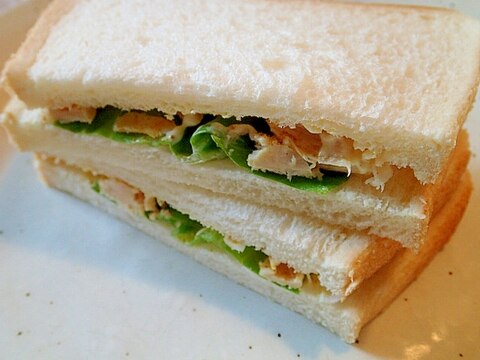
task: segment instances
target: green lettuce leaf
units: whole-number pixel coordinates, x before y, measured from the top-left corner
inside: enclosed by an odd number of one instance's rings
[[[153,138],[145,134],[133,133],[124,133],[114,131],[114,124],[117,119],[126,112],[114,107],[109,106],[98,110],[95,118],[90,124],[81,122],[77,122],[65,123],[55,122],[55,126],[75,133],[90,134],[101,136],[112,140],[118,142],[129,144],[138,144],[156,147],[168,145],[173,153],[179,156],[187,156],[191,154],[191,147],[188,140],[188,134],[177,143],[173,143],[169,140],[165,138]],[[154,115],[157,113],[151,113]]]
[[[248,157],[254,150],[254,144],[247,135],[235,137],[229,136],[227,128],[230,124],[240,123],[233,118],[225,119],[218,117],[212,121],[197,128],[190,140],[193,150],[192,155],[186,160],[192,162],[200,162],[227,157],[237,165],[258,176],[272,180],[297,189],[323,194],[327,193],[347,180],[348,176],[345,174],[333,172],[324,172],[322,179],[299,177],[301,176],[294,176],[290,179],[283,175],[270,172],[256,171],[251,169],[247,161]]]
[[[284,175],[273,173],[274,172],[252,170],[246,160],[253,150],[253,145],[251,140],[246,136],[234,138],[230,137],[225,133],[216,132],[212,135],[212,139],[223,152],[237,165],[245,169],[258,176],[281,183],[288,186],[301,190],[313,192],[321,194],[325,194],[345,182],[349,178],[346,174],[324,171],[322,179],[309,178],[294,176],[290,180]]]
[[[232,117],[228,118],[216,117],[212,120],[195,127],[190,127],[186,129],[182,138],[175,143],[165,138],[154,139],[147,135],[134,133],[120,133],[113,130],[116,119],[126,112],[113,107],[109,106],[103,109],[99,109],[95,118],[91,124],[79,122],[63,123],[55,122],[56,126],[76,133],[93,134],[108,138],[115,141],[130,144],[141,144],[155,147],[168,145],[172,153],[183,161],[196,164],[218,159],[228,158],[238,166],[258,176],[301,190],[322,194],[326,194],[345,182],[348,178],[347,174],[334,172],[323,172],[322,179],[293,176],[290,180],[284,175],[268,172],[252,170],[247,162],[248,156],[255,150],[255,146],[248,136],[230,136],[227,127],[233,124],[249,124],[262,131],[268,131],[268,126],[258,119],[252,118],[242,118],[241,122]]]
[[[223,235],[212,229],[208,228],[204,228],[196,234],[194,239],[191,243],[191,245],[202,245],[209,244],[222,251],[229,254],[237,260],[241,264],[257,274],[260,272],[259,263],[265,260],[267,256],[262,251],[256,250],[253,246],[248,246],[242,251],[237,251],[229,247],[224,241]]]
[[[192,246],[211,246],[220,251],[228,254],[235,258],[240,263],[255,273],[259,274],[259,263],[267,257],[264,253],[252,247],[247,247],[241,252],[235,250],[229,247],[224,241],[223,235],[212,229],[202,226],[199,222],[192,220],[189,216],[170,207],[166,210],[161,210],[156,219],[161,222],[170,227],[172,232],[172,236]]]
[[[212,247],[218,251],[228,254],[241,264],[256,274],[260,274],[260,263],[266,259],[267,255],[251,246],[246,246],[243,251],[238,251],[231,248],[225,243],[223,235],[217,231],[210,228],[205,227],[200,223],[192,219],[187,215],[168,206],[168,208],[162,210],[152,219],[152,211],[145,211],[144,216],[150,220],[156,220],[171,229],[172,236],[185,243],[191,246],[207,246]],[[97,193],[103,196],[99,181],[93,181],[90,188]],[[295,289],[272,282],[296,294],[300,293],[300,289]]]
[[[100,193],[101,189],[100,188],[99,182],[98,181],[94,181],[91,186],[92,190],[98,193]]]
[[[180,140],[175,143],[173,143],[169,144],[170,151],[177,157],[181,159],[182,159],[191,155],[192,153],[192,147],[190,143],[189,138],[191,136],[192,130],[191,128],[187,128],[184,135]]]
[[[225,136],[226,131],[226,127],[236,122],[233,118],[225,119],[218,117],[214,120],[201,125],[194,131],[189,140],[192,150],[192,154],[184,159],[185,162],[194,163],[200,163],[218,159],[222,159],[227,157],[225,153],[215,142],[213,137],[216,133],[219,136]]]
[[[189,216],[169,207],[167,210],[163,210],[158,214],[157,219],[167,225],[172,229],[172,235],[182,241],[189,243],[193,241],[197,232],[201,230],[203,227],[199,222],[192,220]]]

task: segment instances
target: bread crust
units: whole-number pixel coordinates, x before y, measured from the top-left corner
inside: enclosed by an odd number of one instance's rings
[[[410,283],[416,279],[438,251],[440,251],[449,240],[453,234],[460,221],[467,206],[473,189],[473,185],[470,173],[466,172],[462,178],[460,184],[455,190],[450,198],[434,218],[429,229],[428,238],[418,254],[408,249],[404,249],[388,264],[377,273],[350,297],[346,301],[346,307],[350,306],[360,309],[362,319],[357,325],[356,331],[358,335],[362,327],[379,314],[381,310],[393,301],[397,295],[405,289]]]
[[[456,140],[457,145],[454,150],[436,183],[426,187],[426,198],[431,200],[426,207],[426,212],[429,218],[433,218],[437,211],[441,209],[450,197],[452,193],[458,185],[458,182],[468,165],[471,155],[468,135],[466,130],[462,130],[459,134],[457,141]]]

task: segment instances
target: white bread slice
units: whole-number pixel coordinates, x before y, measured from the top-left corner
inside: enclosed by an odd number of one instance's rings
[[[142,192],[147,197],[154,197],[161,202],[165,201],[171,206],[206,226],[215,229],[238,244],[254,247],[261,250],[277,263],[284,263],[299,273],[308,274],[317,274],[320,283],[328,292],[332,301],[341,301],[352,292],[364,281],[390,260],[401,247],[398,243],[388,239],[384,239],[326,224],[317,219],[280,209],[257,205],[221,194],[211,192],[195,186],[187,186],[162,180],[154,180],[142,173],[123,168],[96,168],[83,170],[63,159],[55,159],[40,155],[37,160],[45,167],[55,168],[57,173],[63,172],[64,176],[74,173],[78,179],[84,178],[92,184],[105,177],[121,181]],[[125,207],[132,204],[122,196]],[[112,199],[120,204],[122,200]]]
[[[477,21],[451,10],[419,7],[351,4],[307,1],[224,0],[199,1],[140,0],[135,2],[111,0],[56,0],[34,28],[20,50],[6,66],[4,83],[30,107],[64,107],[72,104],[99,107],[109,104],[126,109],[147,109],[158,108],[167,112],[194,112],[241,116],[247,115],[264,117],[283,126],[302,124],[313,132],[323,131],[353,139],[357,148],[371,150],[383,161],[402,167],[410,167],[422,183],[434,182],[455,145],[458,132],[474,99],[479,80],[480,58],[480,26]]]
[[[340,336],[346,342],[353,343],[357,338],[362,327],[373,318],[399,294],[409,283],[415,279],[435,254],[449,239],[461,218],[471,192],[472,186],[469,174],[465,174],[450,199],[434,218],[429,229],[427,240],[418,253],[404,249],[389,263],[369,279],[342,303],[333,303],[326,301],[322,296],[314,297],[303,293],[294,294],[263,279],[240,265],[224,254],[197,247],[189,247],[171,237],[163,227],[131,212],[93,191],[86,176],[77,171],[72,171],[67,167],[48,161],[39,161],[37,165],[44,181],[49,185],[72,194],[131,224],[139,229],[190,256],[207,266],[289,308],[326,327]]]
[[[84,136],[66,131],[48,124],[48,115],[46,110],[27,110],[21,102],[13,101],[5,111],[3,123],[9,132],[11,138],[21,150],[40,152],[53,157],[64,159],[84,169],[101,169],[112,176],[127,177],[126,173],[118,174],[119,169],[129,170],[133,173],[141,173],[146,181],[153,183],[167,181],[201,188],[267,206],[278,207],[328,223],[359,231],[365,230],[374,235],[395,240],[407,247],[418,248],[425,237],[426,229],[437,203],[437,208],[446,199],[463,173],[469,158],[468,141],[465,133],[461,133],[457,147],[441,176],[435,185],[421,186],[408,170],[404,169],[391,179],[382,194],[366,184],[361,176],[354,175],[342,186],[329,194],[321,195],[296,190],[283,185],[254,176],[226,161],[217,161],[195,166],[181,163],[165,149],[122,144],[94,136]]]

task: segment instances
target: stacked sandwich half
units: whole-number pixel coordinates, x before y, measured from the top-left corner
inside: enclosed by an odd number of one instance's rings
[[[171,1],[57,0],[47,9],[4,71],[3,82],[13,97],[4,113],[3,124],[20,150],[35,151],[37,168],[47,184],[81,198],[126,221],[210,267],[329,328],[349,343],[356,340],[361,328],[409,284],[450,237],[464,210],[472,187],[466,168],[469,156],[467,135],[461,128],[474,99],[478,84],[480,63],[480,26],[476,21],[453,11],[439,9],[314,2],[249,0]]]

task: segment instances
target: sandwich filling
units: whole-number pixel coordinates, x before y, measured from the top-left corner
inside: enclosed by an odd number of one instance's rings
[[[49,111],[56,125],[70,131],[103,136],[116,141],[153,146],[168,146],[172,152],[183,161],[194,164],[201,163],[217,159],[229,158],[237,165],[260,176],[303,190],[325,193],[346,181],[351,173],[372,175],[365,182],[381,190],[393,174],[393,167],[383,162],[381,158],[366,150],[355,149],[353,141],[347,138],[334,136],[324,132],[317,134],[311,133],[301,126],[294,128],[279,127],[266,119],[257,117],[227,118],[206,114],[181,114],[169,115],[157,110],[145,111],[124,111],[110,106],[102,109],[93,109],[74,106],[70,108]]]
[[[324,294],[334,302],[336,298],[327,291],[320,283],[318,275],[313,273],[307,274],[300,273],[285,263],[279,262],[266,254],[262,250],[245,244],[223,235],[214,229],[204,226],[187,215],[175,209],[163,201],[159,201],[156,197],[148,196],[138,189],[120,180],[99,175],[88,174],[92,190],[131,212],[144,216],[151,221],[159,223],[170,228],[172,236],[190,246],[200,246],[208,248],[213,251],[218,251],[229,255],[239,263],[260,276],[295,293],[303,292],[310,294]]]

